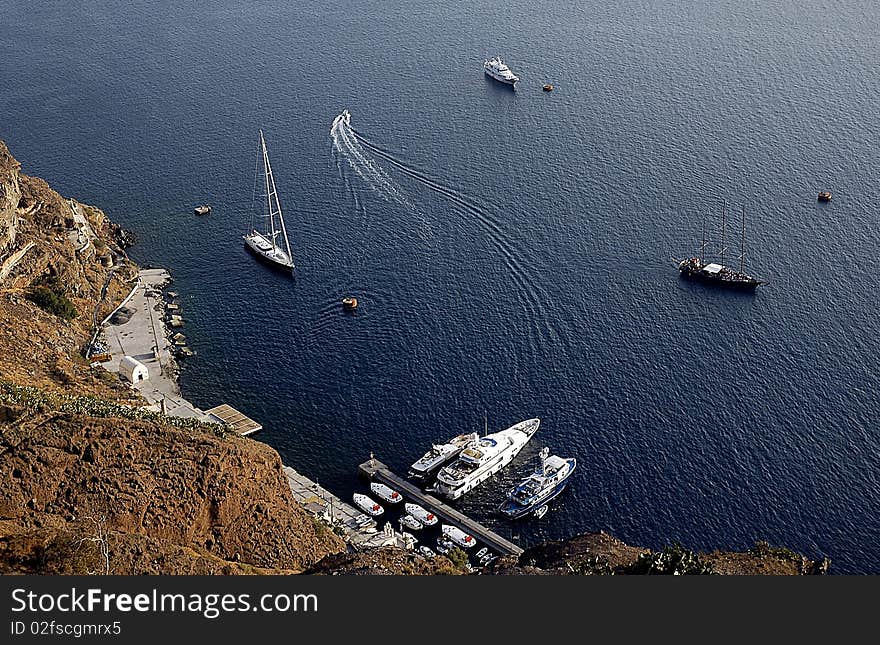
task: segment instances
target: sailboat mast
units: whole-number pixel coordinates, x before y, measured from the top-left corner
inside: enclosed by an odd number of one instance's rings
[[[741,243],[740,266],[740,273],[743,273],[744,257],[744,247],[745,225],[745,216],[744,205],[742,208],[742,222]]]
[[[705,234],[705,220],[701,218],[701,236],[700,259],[700,265],[703,266],[704,264],[704,252],[706,243]]]
[[[269,230],[274,252],[276,249],[274,215],[272,205],[272,188],[270,187],[271,169],[269,162],[267,149],[264,138],[262,129],[260,129],[260,136],[264,165],[267,202],[267,207],[269,216],[270,230]]]
[[[726,202],[725,200],[722,210],[722,220],[721,243],[721,257],[720,261],[722,266],[724,266],[725,237],[726,217]]]

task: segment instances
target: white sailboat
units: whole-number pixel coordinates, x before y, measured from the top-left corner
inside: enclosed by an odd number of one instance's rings
[[[247,249],[263,260],[275,267],[288,271],[293,271],[294,265],[281,208],[262,130],[260,130],[260,140],[264,169],[266,222],[262,230],[258,230],[253,216],[250,229],[243,237]]]

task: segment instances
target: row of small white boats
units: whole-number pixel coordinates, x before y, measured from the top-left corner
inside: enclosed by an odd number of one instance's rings
[[[418,504],[408,502],[403,505],[407,513],[401,519],[401,523],[408,529],[417,530],[425,526],[431,526],[437,524],[438,520],[437,516]],[[392,489],[386,485],[378,482],[371,482],[370,487],[371,492],[386,503],[394,505],[403,502],[403,497],[399,492]],[[384,507],[368,495],[361,493],[354,493],[353,500],[362,511],[374,517],[378,517],[384,513]]]
[[[437,516],[420,505],[412,502],[407,502],[403,504],[406,512],[400,519],[401,527],[416,531],[428,526],[435,526],[439,520]],[[437,552],[444,553],[454,545],[467,549],[477,545],[474,537],[456,526],[444,524],[441,527],[442,536],[438,541]],[[383,506],[368,495],[361,493],[353,493],[353,501],[358,507],[370,516],[377,517],[383,514],[385,510]],[[371,482],[370,487],[371,492],[377,497],[388,504],[395,505],[403,502],[403,495],[384,484],[377,482]],[[477,557],[482,559],[488,552],[488,548],[484,548],[482,553],[478,553]],[[428,555],[429,548],[424,546],[419,549],[424,555]]]
[[[436,525],[439,520],[437,516],[420,505],[412,502],[406,502],[404,506],[406,513],[400,520],[402,525],[412,530],[418,530],[423,527]],[[364,512],[374,517],[378,517],[384,513],[384,507],[368,495],[361,493],[354,493],[353,498],[356,505]],[[371,492],[379,498],[389,504],[398,504],[403,502],[403,496],[386,485],[378,482],[371,482],[370,487]],[[469,545],[473,542],[474,538],[456,527],[449,525],[448,529],[462,545]],[[444,534],[448,526],[444,525]]]

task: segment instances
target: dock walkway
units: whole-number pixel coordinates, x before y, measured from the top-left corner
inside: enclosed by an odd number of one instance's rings
[[[433,496],[426,493],[410,482],[396,475],[384,464],[378,460],[373,458],[361,464],[359,468],[360,474],[367,479],[385,484],[398,491],[407,498],[416,502],[428,510],[449,523],[457,526],[477,539],[502,554],[520,556],[524,549],[502,537]]]
[[[413,545],[407,543],[403,534],[396,532],[387,521],[380,530],[375,519],[346,503],[319,485],[289,466],[283,466],[294,499],[315,516],[333,527],[341,529],[349,545],[355,549],[374,548],[385,546],[395,546],[412,549]]]

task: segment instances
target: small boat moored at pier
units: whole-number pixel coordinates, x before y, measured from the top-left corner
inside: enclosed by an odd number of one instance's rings
[[[470,548],[476,545],[476,540],[464,531],[453,525],[446,525],[444,524],[441,529],[444,536],[455,544],[463,548]]]
[[[373,482],[370,486],[371,491],[377,496],[384,501],[393,504],[401,503],[404,499],[400,493],[381,483]]]
[[[366,513],[374,517],[384,514],[384,508],[368,496],[360,493],[354,493],[353,498],[354,503],[362,510]]]
[[[418,520],[410,514],[406,514],[401,517],[399,521],[402,527],[407,528],[411,530],[421,530],[424,525]]]
[[[438,520],[437,516],[416,503],[406,503],[404,507],[407,513],[413,517],[425,526],[432,526],[437,524]]]

